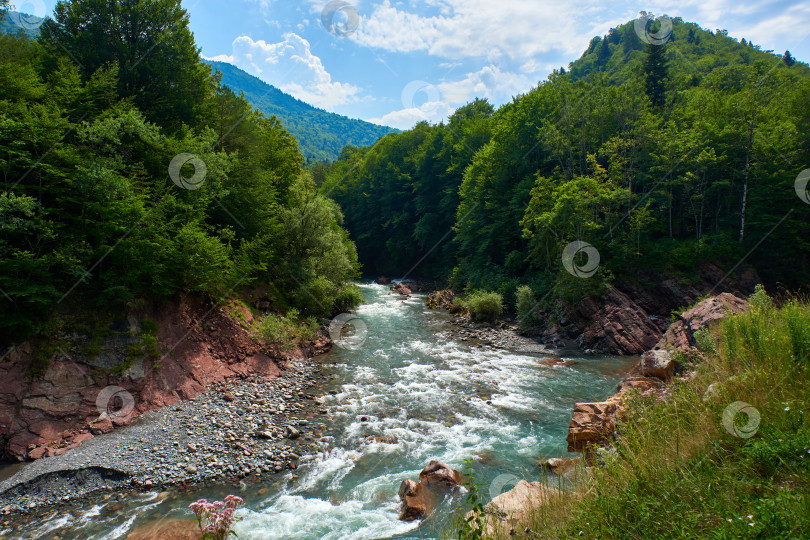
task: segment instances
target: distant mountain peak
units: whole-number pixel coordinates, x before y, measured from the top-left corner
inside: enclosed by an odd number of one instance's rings
[[[237,94],[244,92],[246,100],[267,116],[275,115],[282,125],[286,129],[297,139],[300,151],[308,161],[334,161],[344,146],[351,145],[360,147],[374,144],[380,137],[399,130],[329,112],[310,105],[290,95],[231,64],[225,62],[206,59],[203,61],[222,74],[222,82]]]

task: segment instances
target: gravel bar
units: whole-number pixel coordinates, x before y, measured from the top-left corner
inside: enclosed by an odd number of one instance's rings
[[[172,486],[228,481],[253,475],[270,475],[297,468],[299,456],[328,448],[333,438],[323,436],[329,421],[316,396],[308,392],[324,378],[318,358],[294,361],[280,377],[269,381],[256,377],[239,380],[233,379],[212,387],[192,400],[184,401],[149,412],[135,419],[130,426],[117,428],[111,433],[95,437],[63,455],[37,459],[0,484],[0,515],[42,515],[59,507],[81,504],[96,498],[109,498],[109,493],[135,489],[145,491]]]

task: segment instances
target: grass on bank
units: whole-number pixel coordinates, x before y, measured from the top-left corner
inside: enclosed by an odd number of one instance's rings
[[[284,315],[273,313],[268,313],[257,322],[256,333],[263,342],[269,345],[274,345],[283,349],[291,349],[300,343],[314,340],[317,336],[319,329],[318,321],[313,317],[302,317],[296,309],[291,309]]]
[[[682,359],[695,374],[672,383],[665,399],[635,394],[627,405],[628,413],[619,427],[620,436],[611,450],[600,452],[601,467],[593,467],[577,493],[565,494],[534,510],[531,519],[512,536],[506,531],[497,538],[712,538],[716,539],[749,538],[810,539],[810,366],[810,306],[794,299],[777,308],[761,288],[751,298],[751,311],[724,320],[711,331],[700,335],[702,354]],[[483,538],[477,531],[463,528],[456,533],[458,538]],[[756,409],[732,415],[734,402],[744,402]]]

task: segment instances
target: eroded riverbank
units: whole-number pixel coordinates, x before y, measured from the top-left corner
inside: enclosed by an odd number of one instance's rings
[[[620,357],[563,355],[561,363],[545,349],[520,349],[524,339],[512,341],[508,327],[493,332],[453,324],[453,316],[425,309],[423,294],[404,299],[381,286],[362,286],[368,302],[357,311],[367,328],[367,337],[358,350],[338,349],[295,374],[300,380],[285,392],[302,407],[282,419],[273,397],[258,403],[255,390],[229,389],[235,401],[226,401],[220,389],[170,409],[167,419],[156,422],[140,447],[150,451],[131,454],[145,464],[166,449],[171,479],[180,480],[189,474],[181,465],[190,462],[209,482],[159,490],[152,471],[153,490],[140,494],[147,470],[138,484],[122,484],[103,497],[74,506],[65,505],[35,530],[21,525],[8,538],[27,538],[47,534],[64,538],[79,537],[97,540],[123,538],[135,527],[158,519],[191,517],[186,504],[201,497],[221,498],[231,491],[246,499],[237,528],[240,538],[337,538],[438,537],[448,524],[446,512],[414,524],[399,521],[398,486],[403,479],[415,476],[433,458],[462,470],[469,459],[486,499],[512,487],[518,479],[537,479],[541,458],[566,456],[565,438],[574,401],[601,399],[610,394],[634,360]],[[255,439],[254,445],[228,440],[227,426],[212,424],[207,418],[223,414],[251,422],[245,436],[272,407],[278,431],[290,423],[302,433],[296,441]],[[252,460],[260,458],[259,449],[277,449],[278,457],[263,464],[272,470],[256,476]],[[237,469],[237,474],[206,475],[206,467],[217,462]],[[187,441],[200,440],[195,452],[182,451]],[[271,391],[287,405],[283,389]],[[239,474],[240,463],[246,464],[251,474]],[[248,457],[234,442],[242,443],[252,455]],[[275,461],[281,462],[282,471],[275,473]],[[320,404],[306,397],[321,395]],[[151,448],[161,436],[157,454]]]
[[[296,468],[301,455],[314,451],[328,421],[325,411],[315,400],[315,387],[325,379],[318,359],[301,359],[291,363],[284,375],[269,381],[257,377],[218,384],[193,399],[144,414],[125,427],[87,441],[80,447],[61,455],[25,464],[21,471],[0,483],[0,513],[7,515],[0,520],[0,534],[36,537],[28,527],[55,510],[68,514],[97,503],[127,499],[131,494],[180,486],[244,480],[249,481]]]

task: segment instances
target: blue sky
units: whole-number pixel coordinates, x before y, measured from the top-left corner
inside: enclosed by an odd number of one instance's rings
[[[404,129],[421,120],[439,121],[475,97],[486,97],[496,106],[529,89],[555,69],[579,57],[593,35],[603,35],[611,27],[638,17],[639,10],[680,17],[709,29],[727,29],[732,37],[751,39],[764,49],[789,50],[801,61],[810,61],[810,1],[798,2],[777,1],[687,0],[675,3],[652,2],[644,5],[627,2],[516,0],[415,0],[408,2],[385,0],[224,0],[182,0],[190,14],[191,26],[204,57],[227,61],[305,101],[330,111]],[[19,11],[43,15],[51,12],[56,0],[12,0]]]

